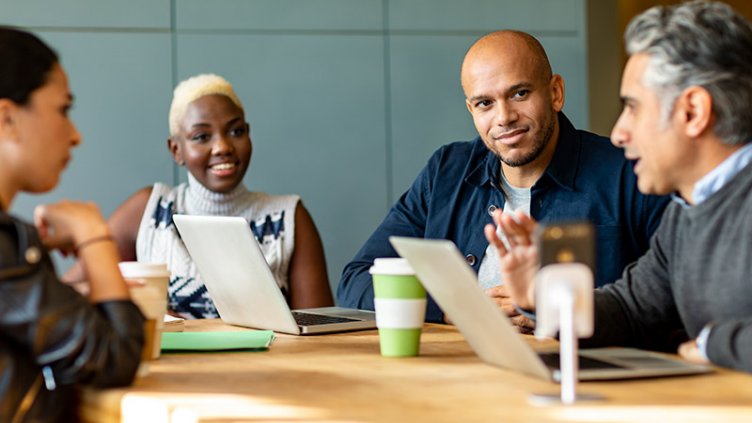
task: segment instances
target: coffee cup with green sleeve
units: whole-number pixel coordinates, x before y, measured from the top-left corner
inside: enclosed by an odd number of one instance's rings
[[[402,357],[415,356],[419,354],[421,332],[425,318],[426,302],[426,292],[407,260],[402,258],[376,258],[370,270],[373,279],[375,311],[380,343],[380,349],[382,356],[393,357]]]

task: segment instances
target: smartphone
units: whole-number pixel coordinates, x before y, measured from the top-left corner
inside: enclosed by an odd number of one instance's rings
[[[536,231],[535,238],[538,248],[541,267],[551,264],[560,263],[581,263],[587,265],[594,274],[595,270],[595,235],[593,225],[585,221],[553,223],[539,225]]]

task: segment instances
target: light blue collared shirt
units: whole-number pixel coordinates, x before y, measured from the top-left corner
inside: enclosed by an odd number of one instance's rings
[[[752,143],[749,143],[744,146],[735,152],[710,172],[704,176],[695,184],[692,194],[694,205],[698,205],[710,197],[720,189],[752,161]],[[683,199],[674,193],[671,198],[686,208],[691,206]]]

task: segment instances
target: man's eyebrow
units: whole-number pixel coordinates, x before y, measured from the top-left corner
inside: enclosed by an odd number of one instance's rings
[[[625,95],[621,95],[620,98],[622,105],[633,105],[637,103],[636,99],[633,97]]]
[[[471,97],[468,100],[471,102],[475,102],[479,100],[489,99],[488,98],[490,97],[487,95],[479,95]]]
[[[522,82],[515,84],[508,88],[505,92],[507,95],[512,94],[514,94],[522,90],[526,90],[531,91],[535,86],[536,85],[531,82]]]
[[[522,89],[528,89],[532,88],[535,84],[528,82],[522,82],[511,86],[505,89],[505,93],[509,93],[516,92]],[[469,101],[473,102],[490,98],[490,95],[481,94],[468,98]]]
[[[524,82],[513,85],[506,90],[506,92],[515,92],[520,90],[521,89],[531,88],[533,85],[532,83]]]

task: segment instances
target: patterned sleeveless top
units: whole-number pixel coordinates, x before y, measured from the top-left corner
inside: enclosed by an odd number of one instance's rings
[[[289,292],[288,269],[294,248],[295,228],[295,211],[300,199],[297,195],[274,196],[259,192],[251,192],[242,184],[229,193],[216,193],[205,188],[189,174],[187,182],[173,188],[161,183],[154,184],[141,221],[136,243],[137,260],[144,262],[165,262],[171,272],[168,293],[170,310],[185,318],[215,318],[219,315],[182,241],[177,234],[172,218],[174,214],[242,216],[247,220],[282,292],[287,297]]]

